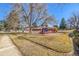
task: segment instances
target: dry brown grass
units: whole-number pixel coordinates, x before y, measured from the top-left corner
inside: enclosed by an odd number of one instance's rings
[[[15,35],[10,35],[11,38],[16,45],[24,55],[67,55],[67,53],[71,52],[73,49],[71,41],[67,35],[68,34],[61,34],[63,33],[59,34],[58,33],[54,35],[45,35],[33,34],[29,34]],[[42,45],[39,45],[40,44]],[[45,46],[47,47],[44,47]]]
[[[29,36],[31,35],[23,35],[26,39],[33,40],[31,41],[37,42],[48,47],[52,48],[54,50],[61,52],[70,52],[72,48],[72,45],[69,37],[65,34],[61,34],[59,35],[47,36],[48,35],[44,36],[40,36],[42,37],[36,35],[32,36],[34,35]]]

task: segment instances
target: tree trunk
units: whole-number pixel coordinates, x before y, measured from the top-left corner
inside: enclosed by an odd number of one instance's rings
[[[32,25],[31,27],[32,23],[32,3],[29,4],[30,9],[30,13],[29,20],[29,33],[32,33]]]

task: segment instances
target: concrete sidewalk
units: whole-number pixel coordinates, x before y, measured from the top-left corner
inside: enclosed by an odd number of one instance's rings
[[[10,38],[6,35],[2,35],[4,36],[1,36],[0,41],[0,56],[21,56],[21,54],[19,50],[17,48],[12,42]]]

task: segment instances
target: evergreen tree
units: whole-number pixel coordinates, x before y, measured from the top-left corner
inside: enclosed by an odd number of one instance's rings
[[[64,18],[62,18],[60,25],[60,29],[66,29],[66,22]]]

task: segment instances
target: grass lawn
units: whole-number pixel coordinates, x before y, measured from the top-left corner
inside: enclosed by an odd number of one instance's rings
[[[67,34],[59,33],[57,33],[53,35],[47,35],[33,34],[19,34],[21,35],[18,34],[10,35],[11,38],[15,44],[20,50],[23,54],[24,55],[64,55],[72,51],[73,49],[71,41]]]

